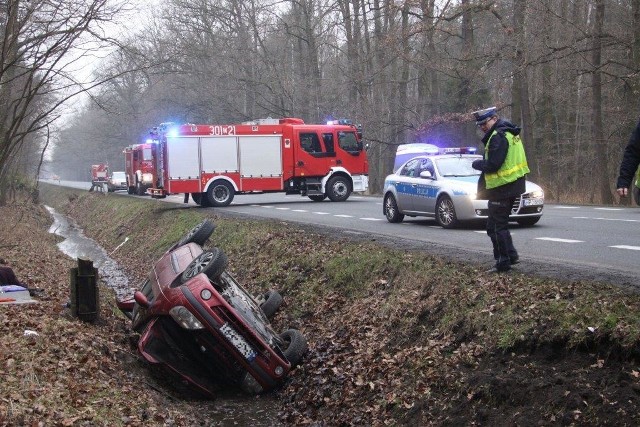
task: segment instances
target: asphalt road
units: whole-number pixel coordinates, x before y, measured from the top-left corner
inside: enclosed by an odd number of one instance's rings
[[[640,291],[640,208],[561,205],[546,205],[540,222],[532,227],[520,227],[514,223],[511,229],[515,245],[522,261],[514,268],[521,272],[569,280],[585,280],[611,283]],[[402,224],[389,224],[382,213],[382,197],[353,195],[344,203],[314,202],[304,197],[279,194],[236,195],[232,204],[225,208],[215,208],[217,214],[257,218],[267,218],[280,221],[300,223],[316,231],[342,237],[364,240],[372,240],[411,250],[422,250],[478,265],[479,271],[488,268],[493,264],[490,242],[481,224],[461,229],[445,230],[438,226],[434,220],[406,217]],[[166,202],[183,203],[184,195],[174,195],[162,200]],[[89,189],[90,183],[70,183],[62,181],[62,185]],[[190,200],[188,206],[198,207]]]

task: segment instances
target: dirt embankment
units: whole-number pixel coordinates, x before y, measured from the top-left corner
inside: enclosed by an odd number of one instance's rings
[[[218,225],[211,242],[228,253],[231,271],[254,292],[276,287],[285,297],[285,306],[273,321],[278,328],[284,325],[301,329],[309,339],[310,352],[283,389],[275,393],[280,406],[280,425],[638,425],[640,390],[639,355],[640,297],[611,286],[545,280],[518,275],[489,276],[463,264],[414,251],[395,250],[364,242],[352,242],[342,237],[321,235],[287,223],[245,221],[222,217],[208,210],[176,208],[160,202],[68,191],[50,191],[47,202],[76,219],[90,236],[107,248],[114,248],[127,236],[129,241],[113,254],[136,281],[144,277],[148,263],[204,216],[212,217]],[[169,398],[170,391],[152,388],[131,345],[127,324],[107,301],[102,306],[102,319],[99,325],[85,325],[63,316],[69,263],[57,254],[45,214],[27,206],[0,211],[11,223],[2,222],[3,249],[0,255],[11,262],[24,280],[47,290],[48,303],[24,309],[0,307],[3,327],[3,388],[0,398],[0,422],[17,426],[39,420],[62,425],[102,424],[189,425],[204,423],[207,411],[216,411],[215,404]],[[40,339],[33,344],[22,336],[23,329],[40,330]]]

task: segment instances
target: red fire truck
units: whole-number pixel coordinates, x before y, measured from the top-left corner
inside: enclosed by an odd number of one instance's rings
[[[148,189],[153,198],[161,198],[173,193],[185,193],[185,203],[189,194],[198,205],[221,207],[231,204],[235,194],[277,192],[306,196],[315,201],[321,201],[328,197],[331,201],[346,201],[353,191],[362,192],[368,190],[368,161],[362,142],[361,128],[346,120],[335,121],[324,125],[308,124],[297,118],[265,119],[229,125],[162,124],[150,133],[156,146],[154,187]]]
[[[128,194],[144,195],[149,187],[153,187],[154,173],[154,157],[155,145],[150,143],[145,143],[141,144],[135,144],[125,148],[123,152],[125,156],[125,171],[127,182],[127,188]]]
[[[104,163],[91,165],[91,187],[89,191],[93,191],[95,188],[99,191],[104,191],[104,186],[108,183],[109,175],[109,169],[108,164]]]

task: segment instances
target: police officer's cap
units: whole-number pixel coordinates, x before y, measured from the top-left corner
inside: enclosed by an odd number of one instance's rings
[[[497,116],[496,107],[490,107],[488,108],[476,111],[472,113],[476,122],[476,125],[482,125],[492,117]]]

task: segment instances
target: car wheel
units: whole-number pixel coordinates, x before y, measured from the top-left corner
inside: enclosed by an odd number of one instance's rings
[[[455,228],[458,222],[456,215],[455,208],[453,202],[449,196],[443,195],[437,200],[436,205],[436,219],[439,225],[446,229]]]
[[[200,273],[205,273],[209,279],[216,280],[226,269],[228,265],[228,259],[225,253],[220,248],[212,248],[212,249],[201,253],[198,257],[192,260],[192,261],[183,272],[181,276],[181,283],[185,283]]]
[[[334,202],[341,202],[347,200],[351,193],[351,187],[349,182],[346,177],[341,176],[337,176],[330,179],[327,184],[327,188],[326,192],[330,200]]]
[[[224,207],[229,205],[232,201],[234,197],[234,189],[227,181],[219,180],[212,183],[209,188],[207,192],[207,197],[210,205],[214,207]]]
[[[639,206],[640,206],[640,188],[634,185],[632,190],[634,199],[636,204]]]
[[[313,196],[308,196],[309,198],[310,199],[315,202],[319,202],[323,201],[326,197],[326,195],[311,195]]]
[[[525,227],[527,227],[535,225],[540,219],[540,217],[537,217],[533,218],[526,218],[518,219],[516,220],[519,225]]]
[[[402,222],[404,218],[404,214],[400,214],[395,197],[391,194],[386,194],[383,205],[384,213],[388,221],[392,223],[397,223]]]
[[[189,243],[195,243],[201,246],[203,246],[209,238],[215,229],[215,224],[208,219],[206,219],[200,223],[193,228],[181,239],[169,250],[171,250]]]
[[[258,297],[257,300],[261,308],[267,319],[271,319],[275,314],[279,308],[282,304],[283,300],[282,296],[275,290],[269,290],[264,294]]]
[[[279,336],[284,342],[284,347],[283,352],[288,361],[291,363],[292,367],[298,365],[307,350],[307,343],[305,338],[300,331],[294,329],[290,329],[281,333]]]

